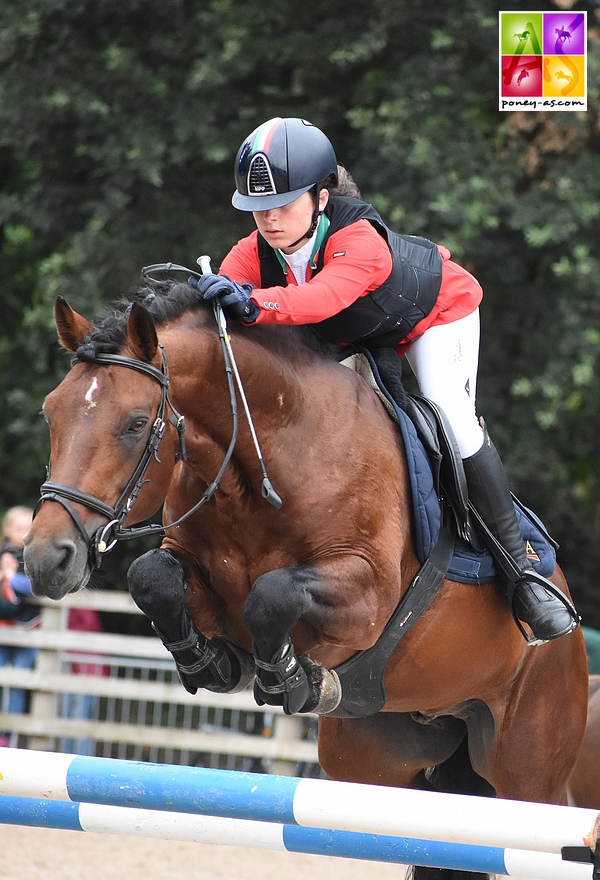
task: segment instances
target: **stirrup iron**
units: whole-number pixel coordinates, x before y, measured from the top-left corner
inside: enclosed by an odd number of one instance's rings
[[[525,587],[528,583],[535,583],[560,601],[571,617],[571,627],[553,638],[559,638],[572,632],[580,625],[581,619],[573,604],[563,592],[550,581],[531,568],[521,572],[521,577],[517,580],[511,579],[507,587],[507,599],[510,611],[519,630],[529,646],[535,646],[547,643],[550,639],[541,639],[533,635],[529,636],[515,610],[515,601],[517,591],[521,586]]]

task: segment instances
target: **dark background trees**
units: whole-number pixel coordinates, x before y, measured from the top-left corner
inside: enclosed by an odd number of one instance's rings
[[[48,450],[46,429],[39,414],[42,399],[69,367],[52,328],[52,303],[59,292],[90,318],[137,283],[141,266],[167,259],[190,265],[199,253],[211,253],[216,266],[231,244],[249,229],[248,218],[230,208],[233,158],[241,140],[259,123],[275,115],[302,115],[325,129],[364,194],[397,230],[425,235],[450,247],[455,257],[477,275],[485,288],[479,406],[504,457],[515,491],[540,514],[561,544],[560,556],[586,624],[600,626],[596,587],[600,556],[600,395],[598,365],[600,346],[600,241],[599,2],[548,1],[546,8],[588,9],[588,112],[500,113],[497,109],[498,6],[489,0],[325,0],[294,3],[286,0],[121,0],[5,0],[0,9],[0,296],[2,321],[0,325],[0,508],[37,499]],[[504,3],[502,9],[528,9],[527,3]]]

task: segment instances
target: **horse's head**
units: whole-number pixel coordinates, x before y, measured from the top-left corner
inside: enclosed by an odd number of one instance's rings
[[[134,303],[127,318],[115,323],[112,334],[100,331],[72,309],[64,299],[56,301],[55,318],[60,344],[75,355],[74,365],[60,385],[46,397],[43,410],[50,429],[51,447],[51,472],[42,489],[42,500],[25,544],[25,566],[35,594],[57,599],[87,584],[95,563],[94,553],[102,552],[112,542],[114,530],[150,517],[163,503],[175,463],[177,438],[164,413],[167,403],[167,380],[154,322],[144,307]]]

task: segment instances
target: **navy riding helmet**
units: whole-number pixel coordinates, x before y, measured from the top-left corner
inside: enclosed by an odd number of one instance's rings
[[[262,124],[245,139],[238,152],[235,163],[235,176],[236,190],[232,198],[233,206],[242,211],[262,211],[281,207],[293,201],[316,185],[327,182],[337,183],[337,164],[335,152],[329,140],[317,127],[302,119],[277,117]]]

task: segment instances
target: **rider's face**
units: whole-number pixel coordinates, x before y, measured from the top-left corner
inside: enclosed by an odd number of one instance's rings
[[[305,193],[297,199],[283,207],[262,211],[253,212],[254,217],[258,230],[271,247],[280,249],[286,253],[293,253],[306,243],[305,237],[297,244],[290,246],[307,232],[311,225],[314,209],[314,200],[311,191]],[[320,210],[324,209],[329,196],[327,190],[320,190]]]

